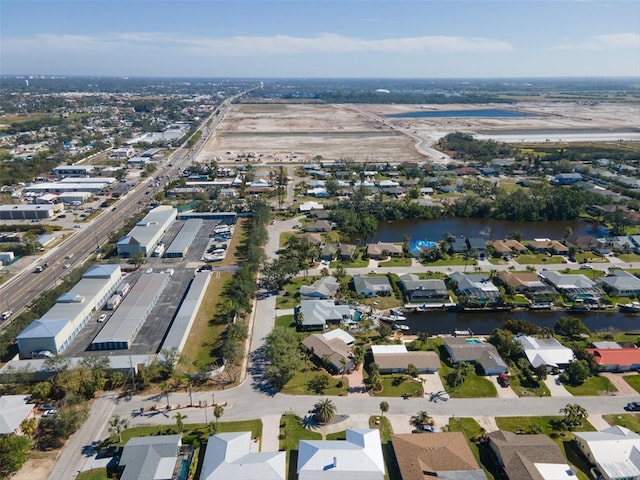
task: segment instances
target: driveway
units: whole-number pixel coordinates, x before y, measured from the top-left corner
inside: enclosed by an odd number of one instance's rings
[[[262,433],[261,452],[274,452],[279,451],[279,446],[280,424],[281,415],[277,414],[273,415],[263,416],[261,419],[263,426]]]
[[[548,375],[546,379],[544,380],[545,384],[548,388],[552,397],[572,397],[572,394],[566,390],[564,386],[560,383],[558,379],[558,375]]]
[[[412,418],[405,415],[388,415],[386,416],[390,423],[394,434],[402,434],[411,433],[415,428],[410,422]]]
[[[590,414],[587,420],[590,423],[596,428],[596,430],[600,431],[610,427],[611,425],[608,424],[603,418],[602,414]]]
[[[364,396],[368,396],[366,385],[365,386],[363,375],[363,371],[362,367],[356,370],[353,370],[345,376],[348,380],[349,388],[349,396],[357,395]]]
[[[425,397],[430,397],[433,393],[446,391],[441,379],[438,373],[432,374],[422,374],[418,376],[422,382],[424,390]]]
[[[516,398],[519,396],[512,390],[511,386],[507,387],[502,387],[498,381],[497,375],[486,377],[496,386],[497,394],[498,398]]]
[[[633,376],[638,374],[630,373],[626,374],[618,373],[603,372],[599,375],[609,379],[616,389],[618,390],[614,395],[633,396],[637,396],[640,394],[634,389],[625,381],[623,377],[628,376]]]

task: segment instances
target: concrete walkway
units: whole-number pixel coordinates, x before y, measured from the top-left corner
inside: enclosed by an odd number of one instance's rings
[[[279,446],[280,424],[281,415],[270,415],[261,417],[262,425],[263,423],[262,433],[261,452],[274,452],[279,451]]]
[[[602,414],[589,414],[588,421],[590,423],[596,428],[596,430],[600,431],[610,427],[611,425],[608,424],[603,418]]]
[[[558,379],[558,375],[548,375],[546,379],[544,380],[545,384],[548,388],[552,397],[572,397],[572,394],[565,389],[564,385],[561,384]]]
[[[484,416],[479,417],[474,417],[474,418],[481,428],[484,428],[485,432],[488,433],[499,430],[499,427],[498,427],[494,417]]]
[[[639,394],[636,390],[631,387],[624,379],[625,376],[633,376],[638,374],[636,373],[629,373],[625,375],[618,373],[603,372],[599,375],[609,379],[614,386],[618,391],[614,393],[617,395],[638,396]]]

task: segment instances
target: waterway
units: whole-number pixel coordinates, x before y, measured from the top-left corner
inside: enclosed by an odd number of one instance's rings
[[[400,113],[396,114],[389,114],[385,116],[388,118],[452,118],[456,117],[475,118],[487,118],[510,117],[514,118],[531,117],[535,115],[523,112],[499,109],[470,109],[468,110],[450,110],[434,111],[426,110]]]
[[[579,314],[561,311],[467,312],[453,312],[436,310],[418,313],[407,312],[402,314],[408,319],[400,323],[408,325],[411,329],[403,333],[414,334],[421,331],[431,334],[437,334],[450,333],[455,330],[470,330],[476,334],[491,334],[497,328],[502,328],[505,320],[512,319],[525,320],[541,327],[553,328],[558,319],[565,316],[574,316],[580,318],[590,330],[595,332],[608,330],[623,331],[640,330],[640,315],[636,314],[616,312],[597,312],[593,311]]]
[[[574,235],[585,235],[604,236],[608,232],[601,228],[596,229],[591,222],[583,221],[557,222],[515,222],[481,218],[450,218],[445,217],[431,220],[417,219],[410,219],[391,222],[380,222],[376,233],[372,238],[367,239],[367,243],[384,242],[402,242],[406,233],[414,240],[441,241],[445,232],[457,236],[486,238],[487,240],[507,238],[511,232],[520,232],[523,239],[545,238],[560,239],[566,236],[568,226]]]

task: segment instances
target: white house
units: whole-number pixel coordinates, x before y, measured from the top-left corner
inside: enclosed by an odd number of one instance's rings
[[[597,466],[605,480],[624,480],[640,478],[640,435],[621,426],[614,426],[598,432],[575,432],[576,442],[581,451],[590,462]]]
[[[554,338],[545,338],[539,339],[524,335],[519,335],[514,339],[521,344],[528,359],[531,365],[535,368],[541,365],[546,365],[549,369],[563,367],[575,359],[574,354],[572,350],[564,346]]]
[[[323,479],[340,480],[354,479],[363,480],[383,480],[385,476],[385,468],[379,431],[375,429],[346,429],[346,441],[338,440],[300,440],[297,469],[298,480],[319,480]]]

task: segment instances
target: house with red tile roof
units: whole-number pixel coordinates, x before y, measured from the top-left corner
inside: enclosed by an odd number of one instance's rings
[[[602,371],[617,372],[636,370],[640,368],[640,348],[614,348],[610,349],[590,348],[586,351],[591,353]]]

